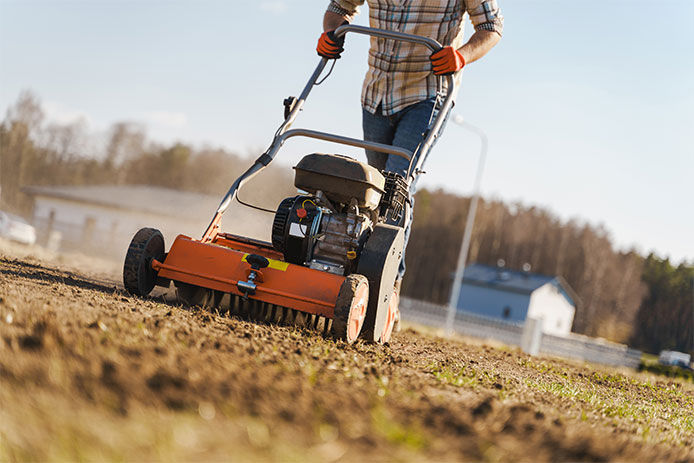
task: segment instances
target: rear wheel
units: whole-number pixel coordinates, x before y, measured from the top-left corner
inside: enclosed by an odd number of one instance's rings
[[[394,295],[394,289],[404,245],[404,228],[385,224],[377,224],[366,243],[360,257],[357,272],[367,277],[370,290],[368,308],[361,336],[369,342],[384,343],[384,333],[389,340],[392,329],[387,326],[389,316],[391,312],[391,301]]]
[[[131,242],[126,255],[123,272],[123,280],[125,289],[130,293],[137,296],[145,296],[149,294],[156,284],[157,278],[157,272],[150,266],[153,259],[163,262],[165,254],[164,251],[164,240],[160,231],[152,228],[143,228],[136,233]]]
[[[394,289],[389,302],[386,320],[378,342],[382,344],[388,343],[390,340],[395,327],[396,321],[398,317],[398,311],[399,295],[397,289]]]
[[[353,343],[359,335],[363,325],[367,310],[369,294],[369,284],[367,278],[361,275],[356,274],[352,274],[347,276],[341,286],[336,303],[333,322],[332,323],[332,334],[335,338],[343,340],[349,343]]]

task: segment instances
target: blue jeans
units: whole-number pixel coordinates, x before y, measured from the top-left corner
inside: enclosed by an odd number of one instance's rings
[[[393,115],[385,116],[381,113],[381,107],[378,108],[375,115],[363,108],[363,131],[365,140],[404,148],[414,153],[419,145],[423,140],[423,136],[438,113],[438,107],[435,112],[436,98],[431,98],[409,106]],[[396,172],[406,177],[409,161],[399,156],[367,150],[366,155],[370,165],[382,171]],[[414,196],[416,189],[417,177],[410,186],[410,215],[407,219],[405,229],[405,249],[409,239],[414,207]],[[405,250],[404,248],[399,268],[398,278],[403,279],[406,270],[405,261]],[[440,131],[442,132],[448,117],[447,114]]]

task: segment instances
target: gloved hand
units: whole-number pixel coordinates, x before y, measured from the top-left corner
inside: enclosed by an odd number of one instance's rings
[[[433,69],[435,75],[450,75],[462,69],[465,64],[465,59],[458,50],[451,46],[446,46],[433,53],[430,57]]]
[[[344,35],[338,38],[334,33],[334,31],[329,31],[324,33],[320,36],[316,50],[319,56],[329,59],[339,59],[344,49]]]

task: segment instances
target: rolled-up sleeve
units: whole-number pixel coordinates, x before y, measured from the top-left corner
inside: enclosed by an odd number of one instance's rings
[[[331,0],[329,5],[327,11],[348,17],[350,20],[359,13],[359,7],[363,5],[365,0]]]
[[[466,0],[466,9],[476,30],[487,30],[495,32],[502,36],[503,28],[503,23],[504,19],[498,6],[496,0]]]

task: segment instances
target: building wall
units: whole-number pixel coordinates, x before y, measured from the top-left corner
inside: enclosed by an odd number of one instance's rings
[[[525,294],[499,290],[492,288],[463,283],[457,306],[458,310],[460,310],[483,316],[496,318],[510,322],[522,322],[525,320],[530,300],[529,295]]]
[[[57,231],[62,235],[61,249],[93,250],[118,259],[124,256],[131,239],[137,230],[144,227],[158,228],[163,233],[168,247],[176,236],[181,233],[196,236],[200,235],[207,224],[198,224],[146,212],[132,211],[54,198],[37,196],[35,200],[34,213],[34,224],[40,239],[46,237],[49,230]]]
[[[542,332],[558,336],[565,336],[570,334],[575,312],[575,308],[570,304],[558,288],[553,283],[548,283],[533,292],[530,298],[528,313],[528,317],[542,319]]]

